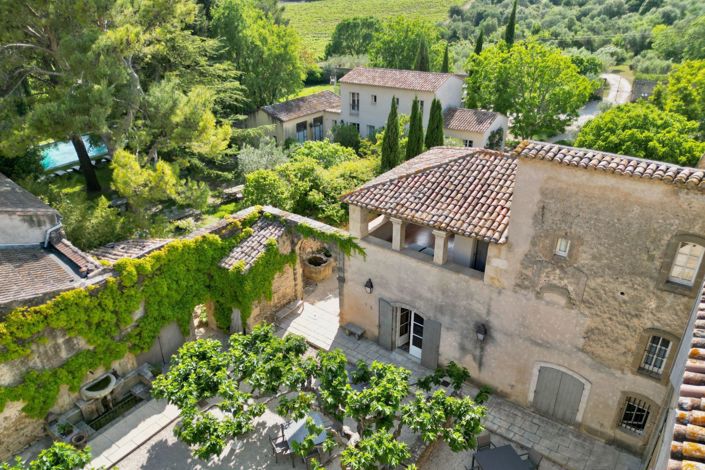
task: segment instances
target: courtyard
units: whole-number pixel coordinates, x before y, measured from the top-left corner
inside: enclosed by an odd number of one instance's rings
[[[94,456],[93,465],[129,469],[278,469],[291,468],[291,459],[282,457],[276,462],[268,441],[268,436],[276,433],[284,419],[269,411],[257,420],[255,431],[243,439],[230,442],[221,456],[208,462],[193,457],[189,448],[174,437],[173,431],[178,422],[178,409],[160,400],[150,400],[101,433],[89,443]],[[550,420],[497,396],[492,396],[487,404],[488,412],[483,425],[490,431],[493,445],[511,444],[520,455],[532,447],[544,455],[539,470],[638,470],[642,465],[637,457],[578,432],[573,428]],[[338,282],[333,276],[317,285],[308,285],[305,290],[305,301],[299,307],[279,316],[277,330],[278,335],[295,334],[304,336],[312,347],[327,350],[338,348],[345,352],[350,362],[361,360],[390,362],[408,368],[417,379],[431,373],[414,358],[402,351],[388,351],[371,341],[347,336],[338,325]],[[472,452],[453,453],[446,444],[431,447],[419,463],[419,468],[427,470],[442,468],[461,470],[470,465]],[[410,435],[401,436],[418,455],[423,446]],[[473,385],[466,384],[466,393],[472,397],[478,391]],[[337,469],[341,466],[335,460],[328,468]],[[305,468],[301,459],[297,459],[295,466]]]

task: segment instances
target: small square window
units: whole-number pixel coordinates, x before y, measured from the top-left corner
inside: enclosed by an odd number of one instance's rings
[[[373,137],[375,134],[376,130],[375,126],[371,125],[367,125],[367,136],[369,137]]]
[[[650,412],[650,406],[644,401],[631,397],[627,397],[625,401],[622,415],[619,426],[636,434],[641,435],[644,433]]]
[[[654,335],[650,339],[645,350],[641,365],[641,369],[649,373],[656,375],[661,376],[664,370],[665,366],[671,346],[671,341],[662,337]]]
[[[377,96],[376,94],[372,94],[371,97],[371,104],[377,104]]]
[[[360,132],[360,127],[359,123],[356,123],[352,122],[348,124],[352,125],[355,128],[358,133]]]
[[[672,265],[669,277],[671,282],[688,286],[692,286],[698,273],[705,249],[700,245],[688,242],[680,243]]]
[[[570,246],[570,240],[569,240],[565,238],[559,238],[555,249],[555,254],[562,257],[567,257],[569,252]]]
[[[473,140],[469,140],[465,139],[467,140],[463,140],[464,146],[467,147],[472,147],[474,146],[474,142]]]

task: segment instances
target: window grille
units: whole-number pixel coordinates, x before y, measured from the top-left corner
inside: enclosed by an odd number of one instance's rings
[[[636,434],[641,435],[644,433],[650,412],[650,406],[645,401],[632,397],[627,397],[624,406],[622,416],[620,423],[620,427]]]

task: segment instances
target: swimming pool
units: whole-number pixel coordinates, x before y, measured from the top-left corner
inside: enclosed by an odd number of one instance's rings
[[[56,142],[43,146],[41,150],[42,158],[41,164],[45,170],[50,170],[74,164],[78,164],[78,157],[70,140],[63,142]],[[92,159],[106,155],[108,150],[104,143],[94,146],[89,142],[89,136],[85,135],[82,137],[89,155]]]

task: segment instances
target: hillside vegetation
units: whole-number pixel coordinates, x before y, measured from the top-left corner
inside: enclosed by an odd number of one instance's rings
[[[463,0],[356,0],[353,4],[348,0],[320,0],[309,2],[282,2],[285,7],[285,16],[289,23],[302,37],[303,47],[316,57],[322,56],[326,45],[337,23],[344,19],[356,16],[372,16],[382,19],[390,18],[401,15],[408,18],[421,18],[432,23],[447,20],[449,7],[464,4]]]

